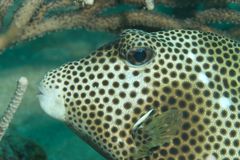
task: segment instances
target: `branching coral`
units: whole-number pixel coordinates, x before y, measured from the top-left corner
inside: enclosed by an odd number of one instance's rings
[[[22,6],[18,9],[13,18],[11,23],[6,31],[0,34],[0,50],[3,50],[15,43],[20,41],[32,39],[43,35],[46,33],[65,29],[80,28],[102,31],[117,32],[126,28],[139,28],[151,31],[165,29],[177,29],[181,28],[190,29],[195,29],[228,35],[234,38],[238,37],[240,33],[239,24],[239,12],[235,10],[230,9],[228,4],[231,3],[240,4],[240,0],[191,0],[138,0],[100,0],[96,1],[90,0],[53,0],[49,1],[45,0],[25,0]],[[2,0],[0,3],[0,23],[8,10],[8,6],[13,3],[12,0]],[[230,23],[234,26],[227,29],[228,31],[217,29],[212,26],[212,23]],[[118,13],[111,13],[111,10],[122,5],[130,5],[131,9]],[[172,11],[171,14],[158,10],[159,6],[170,7]],[[199,6],[203,6],[203,9],[199,10]]]
[[[0,120],[0,142],[5,133],[8,128],[9,125],[13,118],[13,117],[21,102],[28,85],[28,81],[25,77],[21,77],[18,81],[16,90],[6,110]]]
[[[4,14],[5,16],[8,9],[10,5],[11,6],[13,0],[4,0],[6,1],[3,0],[1,1],[0,2],[0,31],[1,31],[3,24]]]

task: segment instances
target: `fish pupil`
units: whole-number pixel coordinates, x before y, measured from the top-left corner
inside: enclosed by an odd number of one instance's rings
[[[151,60],[153,58],[154,52],[152,49],[148,48],[135,48],[131,49],[128,53],[127,51],[127,55],[126,58],[129,63],[136,66],[141,66],[139,65],[145,64]]]
[[[137,63],[138,62],[142,62],[146,59],[147,55],[146,50],[144,48],[140,48],[138,49],[134,52],[133,56]]]

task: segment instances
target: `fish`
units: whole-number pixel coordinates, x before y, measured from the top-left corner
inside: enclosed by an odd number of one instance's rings
[[[150,32],[134,29],[126,29],[115,40],[104,45],[86,57],[63,65],[47,73],[40,82],[38,96],[42,109],[50,116],[65,123],[81,138],[107,159],[114,160],[239,160],[240,152],[240,43],[222,35],[194,30],[174,30]]]

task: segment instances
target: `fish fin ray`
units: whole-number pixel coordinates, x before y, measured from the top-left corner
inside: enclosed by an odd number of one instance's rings
[[[147,156],[150,154],[150,149],[159,146],[161,146],[166,143],[169,143],[171,140],[177,133],[181,126],[181,123],[182,113],[176,109],[172,109],[170,110],[165,112],[161,114],[154,112],[154,114],[149,114],[149,116],[148,117],[144,119],[142,123],[133,129],[132,133],[133,137],[137,146],[137,150],[134,155],[134,157],[138,159],[142,157]]]

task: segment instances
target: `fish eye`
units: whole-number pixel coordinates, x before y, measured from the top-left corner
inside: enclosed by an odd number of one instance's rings
[[[154,55],[154,51],[152,49],[143,47],[141,48],[135,48],[131,49],[127,52],[126,57],[127,61],[131,64],[137,66],[145,64],[151,60]]]

